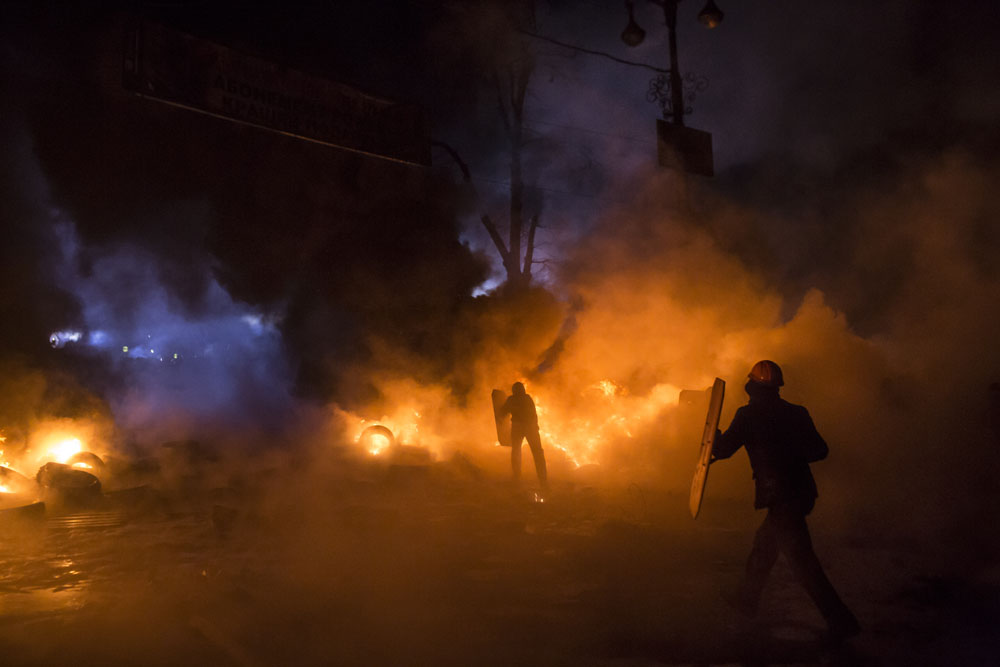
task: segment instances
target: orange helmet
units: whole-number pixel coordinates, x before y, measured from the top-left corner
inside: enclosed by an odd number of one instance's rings
[[[769,387],[780,387],[784,385],[782,372],[780,368],[775,362],[768,360],[763,360],[756,363],[752,368],[748,376],[750,380],[761,385]]]

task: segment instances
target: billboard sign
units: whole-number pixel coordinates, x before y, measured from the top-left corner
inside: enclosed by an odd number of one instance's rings
[[[430,144],[423,112],[418,106],[400,104],[366,94],[351,87],[235,51],[226,47],[142,20],[128,27],[123,64],[123,86],[130,92],[203,113],[267,129],[300,138],[392,160],[426,166],[430,164]]]

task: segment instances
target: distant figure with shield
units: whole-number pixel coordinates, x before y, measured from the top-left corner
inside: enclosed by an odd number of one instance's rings
[[[527,439],[534,460],[537,476],[542,489],[547,489],[547,474],[545,460],[540,438],[537,414],[534,402],[526,392],[524,384],[520,382],[515,382],[512,387],[512,393],[498,410],[498,416],[502,418],[509,414],[511,418],[511,463],[514,480],[519,480],[521,473],[521,447],[523,439]]]
[[[784,555],[795,574],[826,620],[829,640],[840,641],[860,632],[858,621],[841,599],[828,579],[813,549],[806,518],[813,508],[818,492],[808,464],[824,459],[828,453],[828,446],[818,432],[806,408],[792,404],[779,397],[779,389],[784,383],[781,368],[771,360],[763,360],[754,365],[749,374],[745,389],[750,398],[748,404],[738,409],[729,427],[724,433],[718,431],[711,452],[716,459],[727,459],[742,447],[746,447],[755,480],[755,509],[767,508],[767,514],[756,534],[741,587],[734,595],[725,595],[727,601],[747,616],[755,616],[766,580],[780,553]]]

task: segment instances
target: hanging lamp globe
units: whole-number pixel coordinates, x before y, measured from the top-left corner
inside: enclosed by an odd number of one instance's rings
[[[645,36],[645,32],[631,17],[628,24],[621,34],[621,38],[624,43],[630,47],[636,47],[644,41]]]
[[[697,16],[698,21],[707,28],[711,29],[717,27],[722,21],[724,17],[724,13],[720,10],[713,0],[709,0]]]
[[[634,20],[633,9],[633,3],[627,0],[626,5],[629,17],[627,25],[621,34],[622,41],[629,47],[635,47],[642,43],[645,37],[646,33]]]

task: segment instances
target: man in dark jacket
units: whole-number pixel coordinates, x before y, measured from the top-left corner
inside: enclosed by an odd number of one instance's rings
[[[772,361],[764,360],[753,366],[745,388],[749,396],[748,405],[739,408],[728,430],[717,435],[713,448],[713,456],[717,459],[729,458],[741,447],[746,447],[755,480],[755,508],[768,510],[765,520],[757,531],[741,588],[729,601],[747,616],[755,614],[768,576],[780,553],[784,554],[797,577],[827,621],[830,639],[840,640],[857,634],[860,630],[857,620],[835,591],[814,552],[805,518],[812,510],[818,493],[808,464],[824,459],[829,451],[827,445],[817,431],[807,410],[779,398],[779,387],[784,385],[781,369]]]
[[[547,487],[547,474],[544,453],[541,445],[537,414],[535,406],[531,396],[527,394],[523,383],[517,381],[512,387],[512,395],[507,398],[501,410],[501,415],[511,414],[511,461],[514,480],[520,479],[521,467],[521,448],[523,439],[527,439],[534,461],[539,482],[543,489]]]

